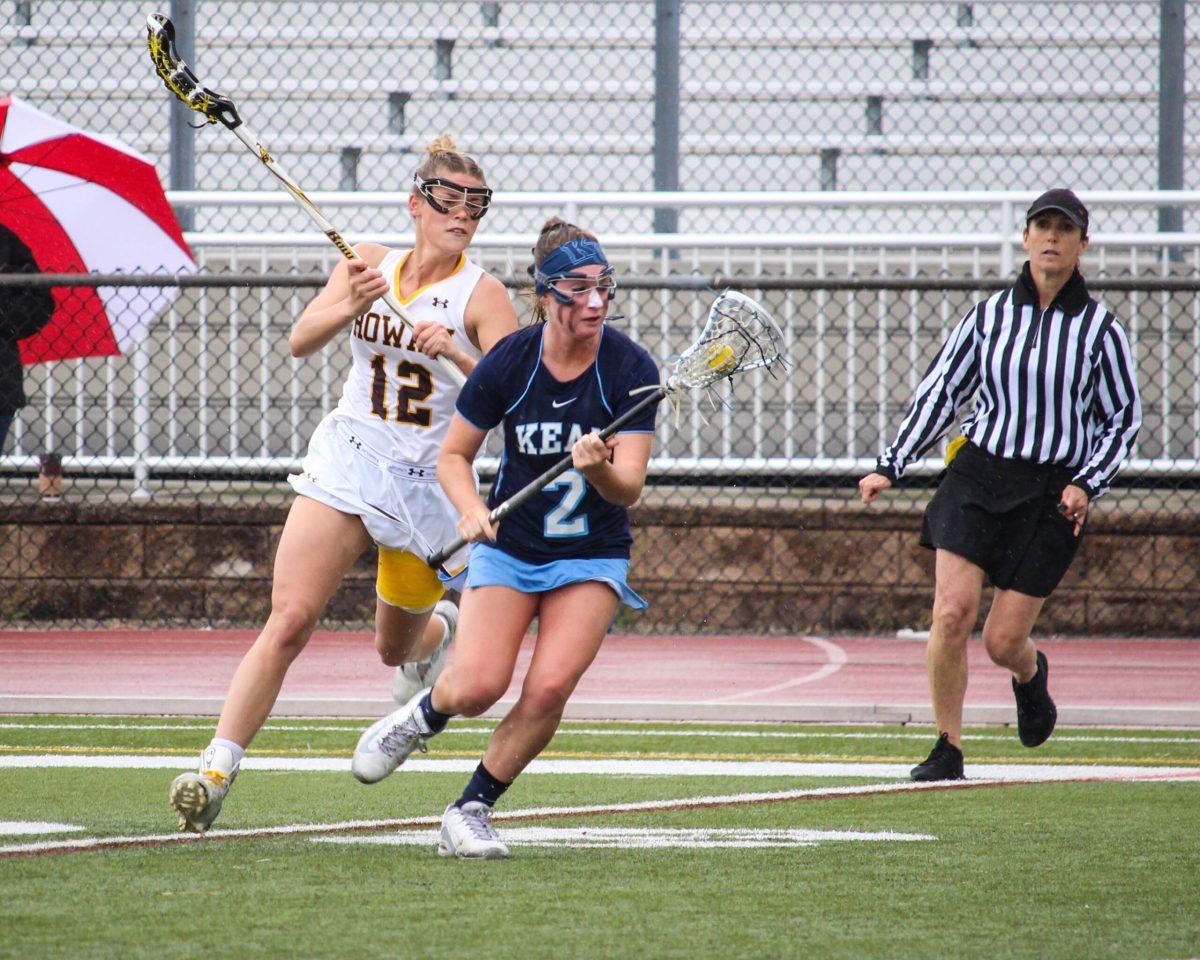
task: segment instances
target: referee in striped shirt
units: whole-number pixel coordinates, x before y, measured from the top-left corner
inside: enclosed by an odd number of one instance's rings
[[[1072,190],[1053,189],[1040,196],[1027,211],[1023,242],[1029,256],[1015,285],[975,305],[955,327],[925,375],[894,441],[878,460],[877,469],[859,482],[862,501],[868,504],[903,475],[905,468],[940,438],[973,396],[976,403],[963,424],[963,436],[949,445],[947,471],[925,513],[920,543],[936,551],[934,606],[926,661],[939,737],[928,759],[911,770],[914,781],[963,778],[962,715],[967,682],[966,643],[976,622],[985,575],[996,589],[982,632],[991,661],[1012,671],[1020,740],[1031,748],[1045,742],[1055,726],[1056,710],[1047,688],[1048,662],[1029,637],[1044,602],[1063,577],[1076,552],[1091,502],[1106,491],[1141,425],[1141,408],[1129,346],[1119,319],[1090,297],[1077,263],[1088,246],[1089,213]]]

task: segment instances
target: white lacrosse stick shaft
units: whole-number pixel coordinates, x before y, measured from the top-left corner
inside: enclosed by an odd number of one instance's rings
[[[358,260],[362,259],[346,241],[340,233],[300,188],[280,167],[269,152],[245,126],[244,122],[231,130],[279,181],[310,219],[328,238],[347,260]],[[381,297],[412,334],[415,328],[414,321],[390,289]],[[461,387],[466,381],[466,376],[459,367],[443,354],[435,358],[456,385]]]
[[[153,12],[147,16],[148,45],[155,70],[171,92],[188,107],[202,114],[211,123],[219,122],[232,131],[279,181],[310,219],[326,236],[346,259],[353,261],[362,259],[292,178],[285,173],[262,143],[245,126],[232,101],[203,86],[179,56],[174,47],[174,27],[169,18]],[[390,290],[381,297],[411,335],[415,332],[415,322]],[[453,382],[460,387],[466,382],[466,374],[445,355],[435,358]]]

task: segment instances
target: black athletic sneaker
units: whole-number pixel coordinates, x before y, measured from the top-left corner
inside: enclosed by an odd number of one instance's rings
[[[926,760],[910,770],[910,776],[913,781],[927,781],[960,780],[965,779],[964,772],[963,753],[959,748],[951,744],[946,733],[941,733],[934,747]]]
[[[1044,653],[1037,651],[1037,673],[1027,683],[1019,684],[1013,678],[1012,685],[1016,701],[1019,739],[1027,747],[1035,747],[1045,742],[1050,736],[1056,724],[1057,713],[1055,705],[1048,692],[1048,663]]]

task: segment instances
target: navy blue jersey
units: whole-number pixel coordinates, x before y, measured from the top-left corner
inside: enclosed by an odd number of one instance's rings
[[[570,382],[559,382],[541,362],[544,325],[537,324],[508,335],[487,353],[473,371],[457,400],[456,411],[475,427],[486,431],[503,422],[504,449],[500,471],[487,500],[492,509],[570,453],[572,446],[583,434],[606,426],[646,396],[629,392],[635,388],[659,384],[659,372],[647,352],[621,332],[605,326],[595,362]],[[541,564],[568,558],[629,558],[631,538],[627,509],[604,500],[579,471],[572,469],[560,476],[499,523],[497,547],[526,562]],[[622,429],[621,433],[651,433],[654,428],[656,406],[652,406]]]

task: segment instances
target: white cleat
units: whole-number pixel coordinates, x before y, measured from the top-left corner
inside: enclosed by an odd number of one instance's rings
[[[200,755],[200,766],[196,773],[182,773],[170,783],[170,803],[179,815],[179,829],[189,833],[205,833],[220,813],[224,798],[238,773],[238,764],[233,763],[233,753],[223,746],[209,744]]]
[[[491,808],[482,802],[472,801],[460,807],[454,804],[447,807],[442,819],[438,852],[441,857],[454,856],[461,859],[479,859],[490,860],[507,858],[509,852],[491,823]]]
[[[421,690],[402,707],[375,723],[362,734],[355,749],[351,768],[355,777],[362,783],[376,783],[387,777],[401,765],[416,748],[426,753],[426,742],[433,734],[426,724],[419,704],[425,692]]]
[[[449,648],[456,631],[458,616],[458,608],[452,601],[442,600],[435,605],[433,614],[441,618],[446,625],[445,637],[427,659],[405,663],[396,668],[392,690],[393,699],[398,703],[407,703],[415,693],[432,687],[444,669]]]
[[[214,758],[214,752],[225,748],[209,747],[202,756],[200,771],[179,774],[172,783],[169,794],[170,803],[179,815],[179,829],[184,832],[203,833],[209,829],[219,813],[224,799],[237,774],[236,768],[228,775],[213,767],[214,759],[226,759],[225,766],[232,767],[229,751],[225,750],[225,758]]]

